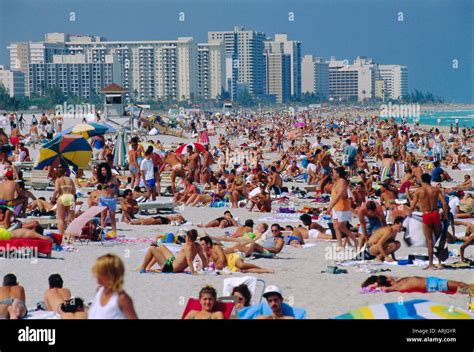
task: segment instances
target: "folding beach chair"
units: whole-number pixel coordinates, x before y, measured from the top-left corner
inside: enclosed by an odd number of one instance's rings
[[[225,302],[217,301],[216,304],[216,310],[220,311],[224,314],[224,319],[228,320],[230,317],[234,308],[234,303],[232,302]],[[193,298],[189,298],[188,302],[182,315],[181,319],[184,319],[188,314],[191,310],[201,311],[202,309],[199,299]]]
[[[231,296],[233,288],[242,284],[248,285],[247,286],[252,295],[252,302],[256,303],[260,302],[263,298],[263,293],[266,286],[265,280],[259,279],[255,278],[257,277],[247,276],[243,276],[239,277],[236,277],[224,279],[223,284],[223,297],[219,297],[219,300],[229,300],[234,298]],[[257,287],[260,282],[263,286],[257,291]],[[257,292],[260,298],[257,300]]]

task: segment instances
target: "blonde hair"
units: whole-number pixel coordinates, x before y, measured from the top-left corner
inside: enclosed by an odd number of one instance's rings
[[[122,291],[124,283],[124,279],[125,269],[122,260],[117,256],[113,254],[107,254],[98,258],[92,269],[92,272],[95,277],[101,276],[107,280],[106,287],[110,289],[114,292],[118,291]]]

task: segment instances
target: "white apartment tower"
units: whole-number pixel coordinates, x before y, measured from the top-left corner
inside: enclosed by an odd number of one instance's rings
[[[226,56],[225,47],[222,41],[218,40],[210,40],[209,43],[198,44],[197,71],[197,95],[205,99],[217,99],[225,89],[226,79],[226,69],[225,65],[226,61]]]
[[[301,51],[301,41],[288,40],[288,34],[276,34],[273,42],[282,44],[283,52],[290,56],[291,74],[291,95],[297,98],[301,96],[302,84],[302,75],[301,62],[302,58]]]
[[[382,94],[385,99],[390,99],[397,100],[403,97],[408,94],[408,67],[400,65],[386,65],[378,64],[376,68],[377,72],[377,79],[384,81]]]
[[[302,74],[302,93],[311,93],[322,96],[328,99],[329,95],[329,65],[323,61],[321,57],[313,57],[313,55],[305,55],[302,60],[301,68]]]
[[[208,40],[222,40],[226,49],[226,80],[231,80],[231,95],[234,96],[238,85],[244,86],[248,87],[249,92],[256,95],[262,95],[265,91],[265,66],[264,49],[265,33],[247,30],[242,27],[234,27],[234,31],[214,31],[208,32]]]

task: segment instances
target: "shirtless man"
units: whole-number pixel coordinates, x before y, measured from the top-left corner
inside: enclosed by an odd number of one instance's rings
[[[126,223],[131,223],[134,218],[134,215],[138,213],[139,211],[138,202],[134,199],[133,195],[133,191],[127,188],[124,192],[123,200],[121,201],[122,217],[122,221]]]
[[[48,279],[49,284],[49,288],[44,294],[44,301],[46,310],[50,311],[54,311],[61,314],[60,307],[66,299],[67,300],[71,298],[71,293],[69,289],[63,288],[63,280],[59,274],[51,274]]]
[[[183,179],[187,178],[184,170],[181,158],[176,154],[172,152],[166,152],[166,153],[163,159],[163,163],[160,169],[160,175],[168,164],[171,168],[171,190],[174,195],[176,191],[175,179],[176,180],[177,175]]]
[[[161,268],[162,272],[167,273],[171,272],[178,273],[183,272],[188,266],[192,274],[196,274],[193,263],[194,259],[198,254],[204,267],[208,267],[208,261],[202,250],[201,246],[195,242],[198,236],[197,230],[193,229],[188,231],[187,230],[185,243],[176,258],[171,251],[164,245],[157,247],[152,245],[146,254],[142,264],[136,271],[144,273],[151,269],[154,263],[157,263]]]
[[[268,237],[267,238],[262,245],[258,244],[254,241],[249,241],[251,242],[237,244],[237,246],[229,247],[224,250],[226,254],[230,254],[235,252],[237,250],[244,253],[246,257],[250,256],[255,252],[269,254],[271,253],[276,254],[280,253],[283,248],[284,244],[283,236],[282,235],[280,225],[275,223],[271,227],[272,236]]]
[[[390,262],[395,260],[395,253],[400,247],[400,242],[395,240],[397,234],[402,230],[404,218],[398,216],[395,220],[393,225],[383,227],[375,231],[370,237],[367,242],[367,247],[369,250],[370,255],[375,256],[375,260],[381,262],[385,260]],[[391,254],[392,258],[387,257]]]
[[[14,206],[14,201],[17,197],[17,195],[21,192],[19,184],[13,180],[13,173],[10,171],[5,174],[6,180],[0,183],[0,205],[7,206]]]
[[[200,180],[202,184],[209,184],[210,180],[211,165],[214,163],[214,160],[211,153],[209,151],[209,144],[205,144],[205,150],[202,155],[203,159],[202,164],[201,176]]]
[[[381,192],[380,197],[380,201],[382,206],[387,207],[388,202],[394,200],[398,199],[397,198],[393,191],[392,191],[388,188],[387,184],[383,183],[384,184],[380,184],[380,190]]]
[[[438,278],[436,277],[419,277],[415,276],[409,277],[397,278],[383,275],[377,276],[374,275],[369,277],[362,285],[362,287],[379,288],[386,292],[414,291],[429,292],[454,292],[460,289],[465,289],[469,288],[469,285],[463,282],[456,281]]]
[[[374,231],[382,227],[386,226],[385,216],[382,207],[377,203],[373,201],[367,201],[361,205],[357,214],[360,222],[362,232],[359,241],[359,247],[362,247]]]
[[[128,151],[129,170],[131,174],[131,187],[133,188],[140,185],[140,167],[138,163],[138,142],[134,139],[131,144],[131,150]]]
[[[194,185],[191,177],[187,177],[185,180],[185,188],[182,192],[178,192],[174,193],[173,199],[176,204],[184,204],[189,200],[191,196],[198,194],[198,190],[196,186]]]
[[[199,239],[200,244],[204,254],[209,262],[207,263],[213,262],[215,266],[215,269],[222,270],[227,266],[227,262],[226,257],[224,251],[221,246],[213,243],[212,239],[208,236],[204,236]]]
[[[426,173],[421,176],[422,181],[422,185],[414,194],[412,203],[410,207],[410,211],[413,212],[418,205],[422,213],[423,231],[425,236],[428,249],[429,263],[428,270],[433,270],[433,233],[435,237],[435,243],[438,239],[441,232],[441,221],[438,209],[438,200],[441,201],[443,212],[443,221],[448,219],[448,206],[440,188],[434,187],[431,186],[431,175]],[[438,256],[439,261],[438,268],[442,268],[441,260]],[[440,243],[440,248],[444,248],[444,243]]]
[[[269,190],[273,189],[276,195],[277,195],[281,194],[283,185],[283,181],[275,166],[271,166],[270,170],[270,174],[268,177],[268,186]]]
[[[197,182],[201,179],[199,178],[200,172],[200,157],[198,151],[193,149],[192,145],[188,145],[187,148],[187,162],[186,169],[188,177],[192,179],[192,182],[196,181]]]
[[[186,221],[184,217],[182,215],[178,214],[177,215],[157,216],[152,217],[148,218],[141,218],[133,220],[130,223],[133,225],[167,225],[172,223],[173,222],[183,223]]]

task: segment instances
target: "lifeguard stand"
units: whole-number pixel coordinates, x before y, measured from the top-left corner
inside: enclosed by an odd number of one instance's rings
[[[102,89],[101,92],[104,96],[104,116],[106,120],[113,118],[120,118],[124,116],[124,105],[126,89],[114,83]]]

